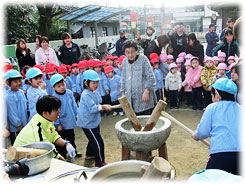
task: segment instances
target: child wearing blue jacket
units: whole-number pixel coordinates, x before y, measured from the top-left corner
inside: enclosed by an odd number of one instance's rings
[[[100,167],[106,165],[104,155],[104,143],[102,138],[100,134],[100,130],[99,125],[101,121],[100,111],[105,110],[110,111],[110,105],[100,105],[102,101],[101,97],[96,90],[98,88],[98,84],[100,80],[99,76],[95,71],[91,70],[88,70],[83,73],[84,79],[84,88],[85,88],[81,96],[80,101],[78,112],[77,125],[81,127],[89,141],[87,146],[86,155],[85,159],[95,158],[95,166]]]
[[[58,73],[61,74],[64,78],[64,80],[66,84],[66,88],[72,91],[73,93],[74,96],[76,92],[76,84],[74,83],[73,82],[69,76],[68,75],[68,71],[66,67],[60,66],[58,70]]]
[[[219,78],[212,86],[211,91],[212,99],[214,103],[208,105],[195,132],[192,136],[194,140],[198,140],[203,139],[210,137],[210,155],[205,169],[219,169],[237,175],[242,174],[239,171],[239,158],[241,151],[241,120],[241,107],[235,100],[235,96],[237,92],[237,86],[233,81],[226,78]]]
[[[50,82],[55,91],[52,95],[60,99],[61,103],[59,118],[56,120],[54,124],[57,130],[59,135],[65,140],[65,139],[69,141],[76,150],[75,137],[74,129],[76,126],[77,106],[75,99],[73,96],[72,92],[68,89],[66,89],[66,85],[63,76],[59,74],[56,74],[51,77]],[[65,148],[64,147],[56,146],[57,150],[66,160],[66,156],[67,152]],[[81,157],[81,153],[80,153],[76,151],[76,155],[77,157]]]
[[[6,91],[5,96],[6,103],[7,109],[7,118],[9,122],[9,128],[11,145],[13,145],[16,138],[16,137],[23,127],[28,123],[27,108],[27,100],[22,90],[20,90],[22,83],[22,76],[18,71],[14,70],[11,70],[7,72],[5,77],[7,81],[7,83],[10,87],[11,88]]]
[[[28,121],[30,121],[33,116],[37,113],[36,108],[36,104],[39,98],[43,97],[43,96],[47,95],[47,93],[45,89],[46,87],[46,85],[43,80],[43,75],[40,69],[36,68],[32,68],[28,70],[26,74],[26,78],[28,81],[31,87],[27,90],[27,99],[29,103],[30,116],[29,117]]]
[[[50,82],[50,78],[55,74],[55,68],[53,66],[50,66],[46,67],[45,71],[46,75],[46,79],[45,77],[44,81],[46,84],[46,90],[48,95],[52,95],[54,92],[54,88],[53,90],[52,86]]]
[[[76,89],[75,90],[75,94],[74,96],[76,100],[76,102],[79,102],[80,98],[79,94],[78,93],[76,83],[77,77],[79,74],[78,64],[77,63],[73,63],[71,66],[71,72],[70,79],[72,80],[73,84],[75,84]]]
[[[76,79],[76,85],[77,93],[79,94],[79,98],[80,97],[84,89],[84,84],[83,73],[86,69],[87,65],[85,61],[80,61],[78,65],[79,73]]]
[[[121,80],[121,77],[119,75],[115,75],[114,70],[115,69],[111,66],[107,66],[104,70],[105,73],[108,78],[109,84],[110,93],[111,103],[113,105],[117,105],[119,104],[118,97],[119,99],[122,95],[122,93],[120,91],[121,83],[120,85]],[[119,113],[120,116],[123,116],[124,114],[122,109],[118,108],[119,109],[115,109],[113,113],[113,116],[115,116]]]

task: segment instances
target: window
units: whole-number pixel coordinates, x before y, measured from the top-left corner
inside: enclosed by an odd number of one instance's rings
[[[95,37],[95,31],[94,27],[90,27],[90,33],[91,37]]]
[[[103,27],[102,30],[102,36],[104,37],[108,36],[108,34],[107,27]]]
[[[118,35],[117,27],[113,27],[113,35]]]

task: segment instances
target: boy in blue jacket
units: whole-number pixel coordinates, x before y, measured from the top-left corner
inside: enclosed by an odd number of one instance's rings
[[[66,89],[66,84],[63,76],[59,74],[56,74],[51,77],[50,82],[55,91],[52,95],[60,99],[61,103],[59,118],[55,121],[54,125],[55,125],[59,135],[65,140],[66,139],[70,142],[75,149],[76,149],[75,138],[74,128],[76,127],[77,105],[73,96],[72,92],[68,89]],[[67,150],[63,147],[58,146],[56,147],[59,153],[66,159]],[[77,157],[81,157],[81,153],[80,153],[76,151],[76,155]]]
[[[101,167],[105,165],[106,165],[104,155],[104,143],[102,138],[100,134],[100,130],[99,125],[101,121],[100,111],[105,110],[110,111],[110,105],[100,105],[102,101],[101,97],[96,90],[98,86],[98,84],[100,80],[99,76],[95,71],[91,70],[88,70],[83,73],[84,79],[84,88],[85,88],[81,96],[78,112],[77,125],[81,127],[89,141],[87,146],[86,155],[85,159],[95,158],[95,166],[97,167]]]
[[[9,128],[11,145],[13,145],[16,138],[16,137],[23,127],[27,124],[28,120],[27,111],[27,100],[22,90],[20,90],[22,83],[22,75],[16,70],[11,70],[7,72],[5,77],[7,81],[7,83],[10,87],[11,88],[6,91],[5,96],[6,103],[7,109],[7,118],[9,122]]]

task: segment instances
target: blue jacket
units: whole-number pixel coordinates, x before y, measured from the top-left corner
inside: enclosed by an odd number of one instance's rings
[[[117,75],[114,75],[113,78],[109,78],[108,81],[109,79],[109,85],[110,93],[111,101],[113,102],[117,100],[118,100],[118,98],[122,96],[122,92],[121,94],[120,89],[121,83],[120,85],[121,79],[121,77]]]
[[[102,100],[101,96],[96,92],[97,91],[93,92],[85,88],[81,96],[80,101],[78,112],[77,125],[83,128],[87,128],[89,129],[98,127],[101,121],[100,111],[99,111],[98,107]]]
[[[116,67],[115,66],[114,70],[116,74],[117,75],[121,76],[122,70],[121,70]]]
[[[52,87],[50,81],[51,80],[46,79],[44,80],[46,84],[46,90],[48,95],[53,95],[54,91],[55,91]]]
[[[102,72],[101,72],[98,74],[100,79],[98,87],[96,90],[100,95],[101,96],[106,96],[106,90],[109,90],[108,79],[106,75]]]
[[[238,103],[231,101],[218,101],[207,106],[207,107],[195,132],[195,136],[199,139],[204,139],[210,137],[210,154],[218,153],[223,152],[234,152],[241,151],[241,147],[240,143],[241,139],[241,111],[241,107]]]
[[[65,94],[59,94],[55,91],[53,94],[53,96],[55,96],[61,100],[60,114],[58,119],[55,123],[54,122],[55,126],[61,125],[63,129],[67,130],[68,129],[72,129],[76,127],[76,121],[75,116],[76,116],[78,111],[77,109],[77,105],[73,96],[73,92],[68,89],[66,89]]]
[[[76,84],[74,83],[73,82],[69,76],[66,76],[65,80],[66,86],[66,88],[72,91],[72,92],[76,92]]]
[[[33,116],[37,113],[36,108],[36,104],[39,98],[43,97],[44,96],[48,94],[40,88],[41,87],[35,88],[31,86],[27,91],[27,99],[29,103],[29,107],[30,113],[29,122]]]
[[[215,46],[216,48],[216,42],[220,41],[219,40],[217,33],[215,31],[213,32],[208,31],[210,32],[206,33],[205,37],[208,44],[207,46],[206,53],[207,56],[212,56],[212,51]]]
[[[27,100],[22,90],[14,91],[13,92],[10,88],[7,92],[6,90],[5,96],[7,108],[7,116],[9,123],[9,127],[10,132],[18,132],[18,126],[23,126],[23,127],[28,123],[27,108]]]
[[[164,88],[163,77],[161,73],[161,70],[154,69],[153,72],[155,76],[156,80],[156,85],[154,91],[157,91],[159,89]]]
[[[21,89],[27,92],[27,91],[30,87],[31,86],[25,83],[27,82],[24,82],[28,79],[24,79],[23,78],[22,83]]]
[[[116,45],[116,55],[119,57],[124,54],[123,49],[123,43],[128,39],[125,37],[123,38],[119,38],[121,39],[117,40]]]
[[[84,89],[83,81],[84,83],[83,74],[81,73],[79,73],[76,80],[76,84],[77,92],[78,94],[82,94],[82,93]]]

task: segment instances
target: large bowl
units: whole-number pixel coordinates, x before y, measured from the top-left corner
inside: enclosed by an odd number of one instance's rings
[[[118,121],[115,126],[117,136],[122,145],[127,147],[129,150],[134,151],[148,152],[159,148],[164,144],[168,137],[170,133],[171,129],[171,121],[164,117],[160,117],[152,131],[134,131],[131,124],[128,119],[128,118]],[[144,115],[146,116],[137,116],[142,126],[144,127],[147,121],[150,117],[149,115]]]
[[[114,181],[126,182],[139,181],[142,175],[140,172],[142,166],[150,166],[150,163],[148,162],[136,160],[129,160],[125,161],[120,161],[109,164],[100,168],[96,171],[93,174],[90,179],[90,181],[95,182],[116,182]]]
[[[50,166],[51,165],[52,153],[55,147],[54,145],[48,142],[34,142],[21,146],[22,147],[33,148],[38,149],[42,149],[49,150],[48,152],[44,154],[37,157],[32,158],[27,160],[25,164],[26,165],[29,167],[29,171],[28,175],[32,175],[40,173],[48,169]],[[3,161],[9,165],[11,165],[15,164],[15,162],[6,160],[5,155],[3,157]]]

